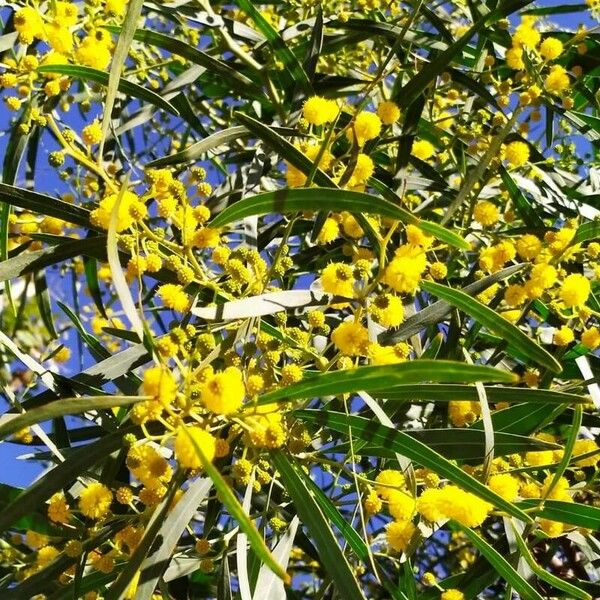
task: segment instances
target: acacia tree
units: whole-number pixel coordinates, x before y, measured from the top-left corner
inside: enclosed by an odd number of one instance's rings
[[[536,6],[528,0],[386,2],[381,0],[250,2],[107,0],[21,0],[3,3],[0,79],[3,97],[3,169],[0,187],[1,383],[6,410],[0,421],[0,437],[43,465],[39,477],[26,488],[0,486],[1,598],[8,599],[344,598],[354,599],[577,598],[600,597],[597,568],[600,555],[597,475],[599,294],[598,175],[600,39],[591,25],[569,31],[552,21],[564,14],[592,24],[598,5]]]

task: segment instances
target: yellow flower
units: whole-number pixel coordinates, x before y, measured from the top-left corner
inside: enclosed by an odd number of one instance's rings
[[[419,246],[424,249],[429,248],[433,244],[434,240],[433,236],[427,234],[420,228],[412,224],[408,224],[406,228],[406,234],[408,243],[417,246]]]
[[[386,537],[388,545],[396,552],[403,552],[407,547],[416,530],[415,525],[409,521],[402,520],[400,521],[394,521],[387,526]]]
[[[344,354],[350,356],[362,355],[366,352],[369,339],[368,332],[364,326],[354,321],[347,321],[340,324],[331,334],[331,339],[337,348]]]
[[[600,330],[596,327],[591,327],[583,332],[581,336],[581,342],[585,347],[589,349],[594,350],[600,346]]]
[[[54,51],[63,54],[70,54],[73,49],[73,37],[68,27],[62,24],[54,23],[47,26],[46,30],[49,44]]]
[[[508,66],[512,69],[517,70],[521,70],[525,68],[525,64],[522,58],[523,54],[522,48],[516,48],[514,47],[507,50],[505,56],[506,62]]]
[[[146,370],[144,374],[142,387],[144,395],[152,396],[156,400],[158,400],[161,404],[166,406],[172,403],[175,399],[177,391],[177,384],[172,373],[168,370],[159,366],[155,366]]]
[[[441,600],[464,600],[465,598],[463,593],[457,589],[452,588],[442,592],[441,596]]]
[[[404,319],[404,307],[400,298],[392,294],[385,293],[377,296],[369,307],[370,312],[377,322],[386,327],[397,327]]]
[[[562,326],[561,328],[555,331],[553,341],[555,345],[560,346],[565,346],[573,342],[575,338],[573,330],[566,326]]]
[[[422,275],[426,268],[427,264],[425,255],[419,247],[413,247],[410,249],[402,246],[396,251],[396,255],[388,265],[384,273],[383,281],[394,290],[400,293],[412,294],[418,289]]]
[[[520,25],[516,29],[513,39],[513,44],[518,47],[521,46],[531,49],[535,48],[540,41],[541,35],[538,31],[534,29],[535,18],[528,16],[524,16]]]
[[[163,284],[158,290],[158,295],[161,299],[166,307],[179,312],[185,312],[189,309],[190,301],[189,296],[184,292],[182,286],[175,284]]]
[[[106,0],[104,9],[107,14],[118,16],[122,16],[124,14],[128,1],[129,0]]]
[[[226,368],[223,372],[212,375],[203,385],[201,395],[201,401],[206,408],[212,412],[218,414],[229,414],[238,411],[242,405],[243,400],[246,392],[241,371],[236,367],[231,366]]]
[[[380,103],[377,109],[377,113],[380,119],[384,125],[390,125],[394,123],[399,119],[401,114],[398,106],[394,102],[390,101],[385,101]]]
[[[96,118],[91,124],[84,127],[82,131],[82,139],[86,145],[91,146],[99,143],[102,139],[102,127],[99,121]]]
[[[481,525],[491,510],[493,506],[478,497],[453,485],[448,485],[443,488],[426,489],[417,502],[417,510],[429,521],[433,522],[445,518],[454,519],[468,527],[475,527]]]
[[[448,271],[447,267],[444,263],[440,262],[435,262],[430,265],[429,269],[429,273],[431,277],[435,280],[440,280],[444,279],[447,275]]]
[[[120,202],[117,215],[116,232],[119,233],[131,227],[133,223],[144,218],[147,213],[146,207],[144,203],[138,199],[137,195],[129,191],[125,191]],[[91,212],[90,219],[93,225],[108,230],[113,209],[117,201],[118,194],[111,194],[101,200],[98,207]]]
[[[353,268],[347,264],[341,263],[330,263],[323,271],[321,275],[321,280],[323,289],[326,293],[351,298],[354,296],[354,281]]]
[[[175,457],[182,468],[197,469],[202,468],[203,464],[196,447],[198,447],[207,461],[210,462],[214,459],[216,443],[214,437],[207,431],[197,426],[188,426],[180,428],[176,436],[174,444],[174,449]]]
[[[19,33],[19,41],[25,44],[31,44],[34,38],[44,39],[44,25],[39,11],[35,8],[27,6],[15,12],[14,21],[15,30]]]
[[[413,143],[411,152],[413,156],[421,160],[426,160],[430,158],[434,155],[435,151],[435,147],[429,141],[425,140],[417,140]]]
[[[402,520],[410,520],[416,511],[416,500],[408,493],[396,490],[392,490],[388,495],[388,509],[390,513],[395,519]]]
[[[363,146],[365,142],[375,138],[380,134],[382,124],[380,118],[374,113],[366,111],[361,111],[356,117],[353,125],[348,130],[347,134],[350,141],[356,140],[357,146]]]
[[[318,238],[319,243],[328,244],[338,238],[340,234],[339,223],[334,219],[330,217],[327,217],[319,233]]]
[[[449,418],[452,424],[457,427],[462,427],[473,423],[481,414],[481,406],[479,402],[475,401],[458,401],[454,400],[449,402],[448,408]]]
[[[380,472],[376,477],[375,481],[379,484],[375,489],[382,499],[388,500],[393,496],[393,492],[405,489],[405,478],[401,471],[391,469],[387,469]]]
[[[91,484],[82,491],[79,500],[79,509],[83,515],[94,520],[98,520],[106,516],[109,511],[113,498],[112,492],[105,486],[98,482]]]
[[[475,205],[473,216],[476,221],[485,227],[493,226],[499,219],[500,214],[498,208],[492,203],[488,201],[480,201]]]
[[[359,152],[355,167],[352,173],[352,176],[349,182],[349,187],[354,187],[364,183],[374,174],[374,164],[372,160],[368,155]]]
[[[570,82],[567,72],[561,65],[553,65],[544,82],[544,86],[547,91],[554,94],[560,94],[569,88]]]
[[[488,483],[490,489],[506,500],[512,502],[517,498],[519,490],[519,483],[517,479],[508,473],[503,473],[491,476]]]
[[[70,520],[70,511],[64,495],[61,491],[53,495],[50,499],[48,509],[48,516],[51,521],[58,523],[68,523]]]
[[[215,248],[219,245],[221,238],[221,231],[218,229],[207,227],[203,227],[195,231],[192,242],[195,247],[202,248]]]
[[[76,4],[66,1],[57,1],[54,6],[55,6],[56,21],[60,23],[64,27],[69,27],[74,25],[77,23],[78,15],[78,8]]]
[[[75,52],[75,58],[80,64],[104,71],[109,65],[111,58],[111,52],[109,48],[103,41],[99,41],[96,37],[90,34],[83,39],[80,45]]]
[[[586,303],[591,292],[591,285],[589,280],[583,275],[575,273],[567,276],[562,283],[560,290],[560,296],[566,307],[572,307],[584,305]]]
[[[504,296],[504,300],[508,306],[512,307],[516,307],[521,305],[526,301],[527,295],[524,287],[520,285],[516,284],[511,284],[506,288]]]
[[[599,449],[597,443],[592,439],[582,439],[576,441],[573,450],[573,456],[590,453]],[[578,460],[574,463],[581,467],[594,467],[600,460],[600,453],[588,458]]]
[[[338,113],[338,106],[334,100],[329,100],[318,96],[314,96],[306,100],[303,107],[303,116],[310,124],[319,126],[334,121]]]
[[[513,166],[518,168],[526,164],[529,161],[530,151],[528,146],[525,142],[515,141],[506,145],[504,153],[505,159]]]
[[[558,39],[553,37],[547,37],[541,44],[539,50],[542,57],[547,60],[553,60],[557,58],[562,54],[563,50],[563,46],[562,42]]]
[[[525,234],[518,239],[516,246],[518,255],[525,260],[531,260],[537,257],[540,253],[542,249],[542,244],[538,237],[532,234]]]

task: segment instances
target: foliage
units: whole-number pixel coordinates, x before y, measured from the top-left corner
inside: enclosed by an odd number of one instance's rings
[[[25,488],[0,485],[0,596],[7,599],[326,598],[358,599],[487,598],[600,598],[598,472],[600,307],[599,162],[600,39],[595,28],[559,26],[565,13],[591,24],[600,10],[597,0],[562,7],[512,0],[386,3],[380,0],[251,2],[107,0],[17,0],[2,7],[0,83],[3,99],[3,166],[0,187],[0,382],[7,407],[0,420],[0,438],[42,466],[40,477]]]

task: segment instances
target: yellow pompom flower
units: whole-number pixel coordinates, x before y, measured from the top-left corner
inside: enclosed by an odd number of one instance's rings
[[[490,489],[506,500],[512,502],[517,498],[519,491],[519,483],[517,479],[508,473],[503,473],[491,476],[488,483]]]
[[[323,289],[326,293],[351,298],[354,296],[354,282],[353,267],[344,263],[330,263],[323,271],[321,275],[321,281]]]
[[[404,319],[404,307],[400,298],[392,294],[381,294],[374,299],[369,309],[375,320],[382,325],[386,327],[395,327],[401,324]]]
[[[567,276],[562,283],[559,294],[566,307],[572,307],[584,305],[587,301],[591,292],[591,285],[589,280],[583,275],[575,273]]]
[[[362,355],[366,353],[369,337],[367,329],[359,323],[352,321],[347,321],[340,324],[331,334],[331,340],[342,353],[348,356],[355,356]]]
[[[86,487],[81,493],[79,500],[79,508],[82,514],[87,517],[95,520],[99,520],[108,514],[113,498],[112,491],[99,482],[95,482]]]
[[[561,94],[569,88],[570,82],[567,71],[560,65],[553,65],[551,68],[549,74],[545,77],[544,86],[547,91],[553,94]]]
[[[179,312],[184,312],[188,310],[190,303],[189,297],[183,290],[182,286],[175,284],[163,284],[158,290],[158,295],[166,307]]]
[[[152,396],[156,400],[164,405],[168,405],[174,401],[177,391],[177,384],[173,375],[170,371],[159,366],[155,366],[146,370],[144,374],[142,388],[144,395]]]
[[[583,332],[581,336],[581,343],[587,348],[593,350],[597,349],[600,345],[600,330],[596,327],[591,327]]]
[[[480,201],[475,205],[473,216],[476,221],[485,227],[489,227],[498,222],[500,214],[498,208],[492,203],[488,201]]]
[[[535,18],[530,16],[524,16],[520,25],[517,27],[513,36],[513,45],[520,47],[525,47],[531,49],[535,48],[539,43],[541,39],[541,33],[534,28],[535,22]]]
[[[388,495],[388,509],[390,514],[397,520],[410,520],[416,511],[416,501],[414,497],[407,493],[401,491],[393,490]]]
[[[202,468],[203,464],[198,452],[197,447],[201,451],[205,459],[211,463],[215,456],[216,441],[212,434],[198,426],[187,426],[180,428],[176,436],[174,444],[174,451],[175,457],[181,467],[192,469],[198,469]]]
[[[353,125],[348,130],[347,134],[350,141],[356,140],[357,146],[362,147],[365,143],[365,142],[375,138],[380,134],[382,125],[381,121],[377,114],[366,111],[361,111],[356,117]]]
[[[424,161],[427,160],[433,156],[435,152],[435,147],[429,141],[425,140],[415,140],[412,146],[411,154],[417,158]]]
[[[445,518],[453,519],[468,527],[476,527],[482,524],[492,509],[491,505],[473,494],[465,491],[455,485],[447,485],[446,487],[426,489],[417,502],[417,510],[429,521],[433,522]]]
[[[412,246],[410,247],[401,247],[396,251],[396,255],[387,266],[384,273],[383,282],[399,293],[413,294],[418,288],[421,281],[422,275],[427,266],[426,257],[421,248]]]
[[[506,62],[508,66],[512,69],[517,70],[522,70],[525,68],[525,64],[523,60],[523,52],[522,48],[514,47],[507,50],[505,56]]]
[[[62,523],[67,524],[70,520],[70,510],[63,492],[57,492],[50,499],[48,507],[48,516],[51,521],[58,523]]]
[[[582,439],[576,441],[573,450],[573,456],[576,456],[596,451],[600,448],[593,439]],[[600,460],[600,452],[598,454],[582,459],[576,461],[575,464],[581,467],[595,467]]]
[[[217,414],[230,414],[239,410],[242,404],[246,391],[243,380],[242,372],[236,367],[232,366],[226,368],[223,372],[217,373],[209,377],[202,388],[201,395],[201,402],[210,411]]]
[[[125,230],[130,228],[135,222],[144,218],[147,213],[146,205],[138,199],[137,195],[129,191],[125,191],[121,199],[117,215],[116,232],[120,233]],[[91,223],[96,226],[108,230],[110,223],[111,215],[118,198],[118,194],[111,194],[101,200],[98,207],[91,212],[90,217]]]
[[[35,8],[29,6],[25,6],[16,12],[14,18],[14,26],[19,35],[19,41],[25,44],[31,44],[34,38],[44,39],[44,25],[39,11]]]
[[[544,59],[549,60],[553,60],[557,58],[562,54],[563,50],[563,46],[562,42],[558,39],[553,37],[547,37],[541,44],[539,50],[540,54]]]
[[[109,48],[102,40],[98,40],[95,36],[90,34],[84,38],[75,52],[75,57],[78,63],[87,66],[104,71],[108,66],[111,60],[111,52]]]
[[[528,162],[530,155],[529,147],[525,142],[515,141],[506,145],[504,152],[504,157],[512,166],[517,168],[523,166]]]
[[[392,522],[387,526],[386,533],[387,544],[396,552],[402,552],[406,549],[416,530],[415,525],[409,521],[401,520]]]
[[[450,589],[443,591],[441,595],[441,600],[466,600],[464,595],[459,589],[450,588]]]
[[[453,400],[449,402],[448,409],[448,415],[451,422],[455,427],[461,427],[472,424],[481,414],[481,406],[479,402],[475,401],[459,401]]]
[[[104,9],[107,14],[117,16],[121,16],[124,14],[127,4],[128,0],[105,0],[105,4]]]
[[[303,107],[303,115],[308,123],[318,126],[334,121],[338,113],[338,106],[334,100],[330,100],[317,96],[313,96],[306,100]]]
[[[540,253],[542,249],[542,243],[537,236],[530,234],[525,234],[518,239],[516,246],[517,252],[520,257],[525,260],[531,260],[537,257]]]
[[[405,476],[400,471],[392,469],[385,469],[376,476],[375,481],[379,484],[375,489],[382,499],[389,500],[393,497],[393,493],[406,488]]]
[[[82,131],[82,139],[86,145],[91,146],[99,143],[102,139],[102,127],[99,121],[96,118],[92,123],[84,127]]]
[[[573,342],[575,338],[574,333],[572,329],[566,326],[562,326],[561,328],[555,331],[553,339],[554,344],[558,346],[565,346]]]
[[[384,125],[390,125],[396,122],[400,117],[401,113],[399,108],[395,102],[389,101],[385,101],[380,103],[377,109],[377,114]]]

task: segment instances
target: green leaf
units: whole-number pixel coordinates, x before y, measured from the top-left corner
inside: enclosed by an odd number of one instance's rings
[[[4,413],[0,418],[0,440],[26,427],[62,416],[79,414],[88,411],[106,409],[121,406],[127,406],[137,402],[150,399],[150,396],[91,396],[93,397],[60,399],[18,415],[11,413]]]
[[[346,435],[351,431],[352,435],[371,444],[394,451],[450,480],[458,486],[474,494],[504,511],[508,514],[526,522],[532,522],[531,518],[519,508],[496,494],[489,488],[424,444],[405,433],[380,424],[368,419],[356,416],[352,416],[332,411],[308,410],[296,410],[293,415],[306,422],[317,424]]]
[[[573,245],[582,243],[591,240],[596,240],[600,238],[600,221],[590,221],[579,226],[571,243]]]
[[[163,522],[157,534],[157,538],[161,540],[159,548],[153,553],[146,557],[140,568],[140,582],[135,596],[136,600],[150,600],[159,579],[164,571],[168,567],[171,557],[179,539],[203,500],[208,494],[212,487],[212,480],[204,478],[193,481]]]
[[[288,401],[365,391],[390,389],[397,385],[429,381],[454,382],[473,382],[480,381],[515,382],[517,378],[512,373],[489,367],[439,360],[414,360],[398,364],[381,366],[366,366],[348,370],[328,372],[307,378],[297,383],[265,393],[259,397],[257,404],[262,405],[277,401]]]
[[[42,65],[38,67],[38,72],[43,73],[53,73],[94,82],[104,86],[108,86],[110,77],[108,73],[89,67],[77,65],[53,65]],[[118,91],[131,98],[135,98],[145,101],[174,115],[179,117],[179,113],[173,105],[158,94],[136,83],[121,78],[118,82]]]
[[[519,507],[525,509],[534,509],[535,516],[575,526],[593,530],[600,530],[600,508],[595,507],[582,504],[553,500],[546,500],[540,508],[540,500],[523,500],[518,503]]]
[[[446,301],[466,313],[488,329],[502,338],[511,346],[528,358],[556,373],[560,373],[562,368],[559,362],[550,354],[537,344],[517,327],[483,304],[462,291],[454,289],[432,282],[423,282],[422,287],[427,291]]]
[[[111,586],[105,596],[105,600],[121,600],[126,597],[127,591],[130,585],[151,549],[152,545],[156,542],[159,532],[163,526],[176,493],[181,486],[185,478],[182,472],[178,470],[169,484],[168,490],[161,502],[153,511],[149,521],[145,528],[143,537],[128,560],[125,567]]]
[[[86,209],[43,194],[38,193],[10,185],[0,183],[0,201],[36,213],[58,218],[73,224],[88,228],[93,228],[90,223],[89,217],[90,211]]]
[[[259,86],[252,80],[223,62],[185,42],[174,37],[155,31],[144,29],[138,29],[133,36],[135,40],[159,47],[172,53],[182,56],[195,64],[206,68],[208,72],[218,76],[220,80],[228,83],[232,89],[240,92],[244,95],[250,94],[264,98],[264,94]],[[105,26],[109,31],[118,32],[121,28],[113,26]]]
[[[475,428],[443,428],[441,429],[427,429],[406,431],[407,435],[434,450],[449,460],[467,460],[482,459],[486,456],[485,445],[485,435],[483,431]],[[504,456],[520,452],[537,451],[549,449],[560,449],[558,445],[545,443],[535,438],[495,431],[494,440],[494,456]],[[361,454],[394,458],[396,453],[388,448],[367,445],[360,449]],[[335,452],[341,451],[341,447],[336,445]]]
[[[435,384],[421,384],[419,385],[398,385],[387,391],[383,390],[375,391],[372,395],[392,401],[400,400],[414,402],[428,402],[432,401],[445,402],[453,400],[461,400],[478,401],[478,395],[475,387],[467,385],[447,384],[443,385]],[[562,404],[572,404],[585,403],[590,400],[587,396],[579,394],[573,394],[543,389],[506,387],[498,386],[486,386],[485,390],[489,401],[493,403],[507,402],[511,403]]]
[[[51,308],[51,304],[45,272],[41,271],[34,274],[34,284],[38,309],[43,322],[50,336],[55,340],[58,336],[55,327]],[[0,269],[2,265],[0,262]]]
[[[513,525],[513,533],[520,553],[536,576],[550,585],[567,593],[569,598],[575,598],[581,600],[592,600],[592,596],[567,581],[563,578],[557,577],[539,565],[531,553],[524,539]]]
[[[480,536],[470,529],[455,523],[454,526],[465,534],[465,535],[475,547],[487,560],[501,577],[519,593],[523,600],[544,600],[542,596],[524,579],[508,561]]]
[[[273,129],[254,119],[237,111],[234,116],[241,122],[253,133],[267,144],[292,165],[308,176],[314,168],[313,162],[292,144],[278,134]],[[419,219],[390,200],[386,203],[394,207],[394,214],[391,218],[397,219],[406,224],[414,224],[431,234],[448,243],[462,249],[469,249],[470,245],[461,237],[437,224]],[[325,173],[318,166],[314,173],[314,183],[322,188],[337,189],[335,182]],[[235,206],[241,202],[247,203],[247,198],[227,208],[218,215],[217,219],[224,213],[235,210]],[[316,210],[330,209],[322,202]],[[304,191],[306,188],[290,190],[281,190],[282,192],[297,191]],[[374,196],[366,194],[370,198],[374,198],[381,202],[383,201]],[[360,211],[354,211],[360,216]],[[228,218],[228,222],[235,220]],[[345,193],[357,193],[357,192],[343,192]]]
[[[328,575],[333,581],[339,595],[346,600],[364,600],[364,596],[345,556],[340,548],[336,538],[319,505],[316,501],[299,474],[299,469],[294,460],[279,452],[275,452],[272,456],[272,461],[280,474],[286,490],[292,499],[297,512],[301,520],[307,527]]]
[[[437,323],[450,313],[452,308],[450,304],[442,300],[440,300],[430,305],[426,306],[410,317],[394,331],[386,332],[381,336],[384,341],[399,341],[407,339],[414,334],[419,332],[425,327],[430,324]],[[493,274],[467,285],[463,290],[471,295],[476,295],[498,282],[503,280],[515,274],[523,269],[527,265],[523,264],[512,265]]]
[[[22,517],[37,509],[51,496],[75,480],[79,476],[108,455],[121,447],[123,443],[123,435],[136,430],[136,427],[128,427],[109,434],[97,441],[76,449],[61,463],[34,482],[0,512],[0,532],[4,531],[10,527]]]
[[[0,281],[5,281],[37,271],[77,256],[106,253],[106,236],[99,236],[94,238],[82,239],[75,239],[63,238],[61,243],[33,251],[25,251],[0,263]]]
[[[312,88],[308,77],[302,66],[296,56],[273,27],[253,4],[250,0],[235,0],[235,2],[254,22],[260,31],[265,37],[273,49],[278,59],[284,64],[285,68],[289,75],[288,83],[299,85],[306,95],[312,93]]]
[[[285,582],[289,584],[289,576],[275,560],[261,535],[254,524],[244,510],[234,493],[217,468],[206,457],[202,449],[191,435],[184,429],[197,454],[201,461],[203,468],[207,475],[212,481],[218,493],[220,501],[226,506],[230,514],[238,523],[240,528],[246,535],[251,546],[264,565],[267,565],[277,576]]]
[[[500,173],[504,184],[512,200],[517,211],[525,223],[531,227],[543,230],[545,227],[543,220],[540,216],[539,211],[534,208],[514,181],[509,173],[504,167],[500,167]]]

